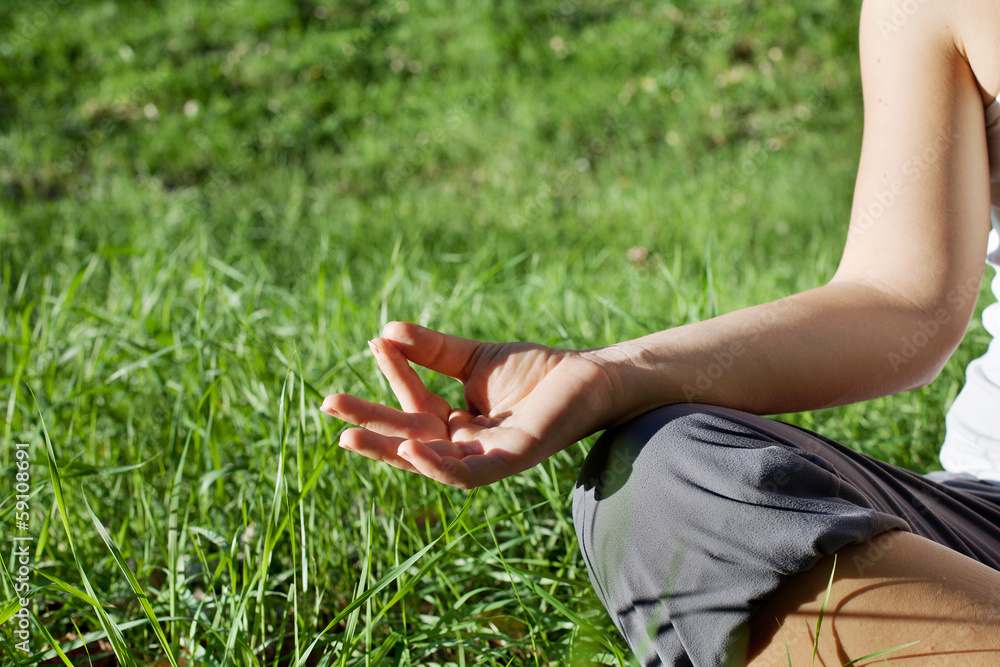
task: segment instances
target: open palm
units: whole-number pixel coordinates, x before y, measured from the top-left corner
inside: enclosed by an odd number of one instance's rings
[[[386,326],[383,337],[371,341],[372,350],[403,410],[397,409],[346,394],[333,394],[324,400],[322,410],[358,427],[344,431],[339,442],[344,448],[451,485],[467,488],[488,484],[528,468],[603,426],[611,384],[601,365],[590,354],[525,343],[485,343],[444,334],[412,324],[393,322]],[[409,361],[458,379],[463,384],[467,409],[453,409],[444,398],[429,391],[411,367]]]

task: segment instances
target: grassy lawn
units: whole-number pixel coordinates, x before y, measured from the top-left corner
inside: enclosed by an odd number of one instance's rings
[[[130,665],[629,665],[628,650],[593,593],[573,532],[569,499],[588,440],[525,473],[470,495],[338,450],[339,423],[317,412],[322,396],[337,390],[390,401],[366,344],[389,319],[410,320],[469,337],[592,348],[818,286],[833,274],[843,243],[860,143],[861,105],[856,43],[858,1],[805,3],[573,0],[375,3],[358,0],[49,0],[4,0],[0,13],[0,412],[3,424],[2,534],[30,536],[30,653],[15,649],[17,618],[0,625],[0,661],[32,666],[42,659]],[[935,469],[945,410],[988,340],[976,315],[968,336],[937,382],[925,390],[849,407],[788,417],[881,458],[920,471]],[[30,444],[29,527],[22,533],[15,525],[16,442]],[[1,619],[16,612],[14,541],[5,540]],[[458,404],[460,386],[426,373],[427,383]]]

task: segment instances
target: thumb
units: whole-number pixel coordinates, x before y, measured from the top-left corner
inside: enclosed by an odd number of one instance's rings
[[[468,378],[468,372],[477,352],[483,343],[472,340],[446,334],[411,323],[393,321],[383,328],[382,337],[393,343],[407,359],[419,365],[452,377],[464,383]]]

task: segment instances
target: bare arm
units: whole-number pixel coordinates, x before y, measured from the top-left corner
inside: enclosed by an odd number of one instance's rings
[[[862,12],[860,42],[865,105],[864,139],[847,244],[837,273],[827,285],[790,297],[594,352],[611,362],[615,394],[622,397],[617,412],[627,418],[657,406],[680,401],[696,401],[728,406],[762,414],[807,410],[858,401],[923,386],[935,377],[963,336],[974,306],[983,267],[989,215],[989,190],[982,104],[976,81],[949,28],[949,21],[934,2],[926,3],[897,30],[885,31],[894,26],[890,1],[868,0]]]
[[[867,0],[862,14],[861,55],[865,100],[865,131],[848,239],[839,269],[829,284],[779,300],[604,348],[578,352],[521,343],[496,344],[460,339],[409,324],[390,323],[372,348],[401,405],[402,411],[342,393],[328,396],[321,409],[359,427],[343,432],[341,446],[394,466],[465,488],[489,483],[524,470],[591,433],[665,404],[698,401],[764,414],[805,410],[859,401],[921,386],[934,378],[963,336],[975,302],[986,250],[989,202],[983,109],[977,83],[952,30],[945,0],[926,0],[899,30],[885,33],[881,23],[892,25],[892,0]],[[450,375],[464,384],[466,408],[454,409],[424,387],[410,362]]]

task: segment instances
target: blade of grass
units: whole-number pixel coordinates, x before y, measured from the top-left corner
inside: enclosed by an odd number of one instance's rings
[[[168,525],[167,546],[169,614],[172,617],[177,616],[177,575],[179,554],[178,549],[178,521],[180,497],[180,490],[187,457],[192,439],[193,431],[189,431],[186,438],[172,481],[168,497]],[[174,418],[171,426],[170,439],[168,451],[173,452],[179,428],[183,392],[178,392],[177,398],[174,409]],[[172,622],[167,627],[172,638],[176,636]]]
[[[436,565],[437,558],[459,543],[457,539],[444,547],[437,557],[425,561],[415,575],[402,584],[392,598],[388,601],[380,612],[374,617],[373,622],[377,622],[385,613],[404,598],[427,573]],[[508,512],[497,517],[494,522],[502,521],[514,515],[523,513],[548,504],[547,500],[528,507]],[[471,536],[487,527],[488,523],[485,521],[471,528],[465,527],[466,534]],[[480,542],[473,537],[477,544],[486,551]]]
[[[161,626],[153,610],[148,598],[116,544],[94,512],[85,493],[83,495],[87,510],[100,536],[105,543],[139,601],[146,616],[160,643],[162,649],[166,654],[168,660],[173,667],[178,667],[178,663],[164,634]]]
[[[107,638],[107,634],[102,630],[96,630],[85,634],[79,634],[77,638],[64,643],[66,651],[71,651],[85,646],[95,641]],[[51,646],[29,657],[26,664],[35,665],[58,656],[56,650]],[[120,623],[117,627],[123,631],[141,627],[150,623],[146,618]],[[187,617],[178,617],[176,618],[163,620],[186,621],[194,620]]]
[[[293,373],[290,364],[286,369],[285,377],[281,389],[278,408],[279,445],[279,453],[274,482],[274,491],[269,512],[265,518],[264,548],[262,551],[260,568],[261,574],[258,579],[257,602],[257,616],[255,623],[259,624],[261,645],[266,644],[265,609],[265,598],[264,589],[274,548],[287,521],[281,514],[281,501],[283,496],[285,463],[287,452],[287,413],[286,402],[289,380]],[[279,519],[283,519],[280,526],[276,525]],[[252,637],[257,633],[252,631],[250,636]]]
[[[91,605],[97,614],[99,622],[106,632],[117,658],[127,667],[137,667],[136,659],[126,644],[119,628],[107,614],[101,605],[77,553],[73,539],[59,470],[53,446],[37,398],[30,386],[26,385],[35,405],[39,418],[44,438],[51,481],[57,505],[73,558],[88,594],[96,604]]]
[[[788,667],[792,667],[792,662],[790,654],[790,649],[788,645],[787,638],[784,633],[783,627],[776,617],[777,624],[778,622],[779,632],[781,633],[786,651],[786,655]]]
[[[372,558],[372,543],[374,531],[375,505],[374,498],[370,503],[366,524],[366,543],[364,553],[364,559],[355,592],[356,600],[363,593],[367,586]],[[359,604],[348,617],[343,638],[341,657],[341,667],[345,667],[350,653],[353,638],[361,608]]]
[[[837,556],[835,553],[830,576],[825,593],[823,602],[820,608],[817,620],[816,629],[813,645],[812,660],[814,666],[818,651],[818,647],[821,628],[825,613],[829,600],[835,573],[837,560]]]
[[[48,643],[52,650],[60,659],[66,667],[76,667],[70,660],[59,644],[42,622],[38,619],[36,615],[32,614],[32,620],[44,639]],[[29,661],[24,664],[31,664]]]
[[[322,637],[332,630],[343,619],[366,602],[371,597],[387,586],[418,561],[449,533],[450,529],[459,523],[462,517],[468,510],[479,489],[474,489],[468,495],[459,513],[452,522],[447,525],[441,534],[401,564],[393,568],[377,582],[345,607],[319,632],[303,653],[295,667],[301,667],[305,662]]]
[[[532,646],[535,664],[538,665],[538,648],[536,644],[534,628],[537,624],[533,614],[528,610],[523,601],[515,583],[512,569],[509,565],[504,557],[492,525],[487,518],[487,527],[496,549],[496,553],[509,578],[516,599],[527,619],[526,624],[528,626],[529,636]],[[519,574],[518,578],[522,578]]]
[[[100,602],[86,593],[82,591],[52,574],[39,570],[37,573],[50,581],[60,590],[92,606],[100,606]]]
[[[245,617],[245,612],[250,596],[250,592],[256,581],[256,577],[259,576],[259,572],[254,573],[253,577],[244,590],[239,600],[238,605],[231,617],[231,624],[229,633],[226,644],[226,648],[221,663],[224,664],[229,664],[229,659],[234,653],[236,646],[240,643],[239,638],[240,624],[237,620]]]
[[[22,316],[21,337],[21,345],[22,351],[11,381],[11,393],[8,401],[4,431],[4,443],[9,444],[11,440],[11,430],[13,425],[15,408],[17,401],[18,388],[20,384],[22,375],[30,358],[31,340],[31,333],[30,328],[31,314],[34,309],[35,303],[30,303],[25,308]]]
[[[906,644],[872,653],[855,659],[843,664],[842,667],[850,667],[860,662],[884,655],[893,652],[912,646],[919,643],[919,640],[912,642]]]

